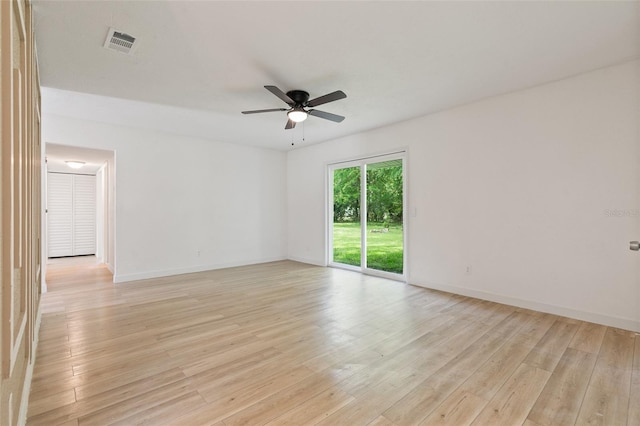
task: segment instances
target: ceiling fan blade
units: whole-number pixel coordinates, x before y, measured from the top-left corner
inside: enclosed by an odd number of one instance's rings
[[[308,114],[325,119],[336,122],[342,122],[345,118],[346,117],[342,116],[322,111],[312,109],[308,111]]]
[[[276,108],[274,109],[266,109],[258,110],[242,111],[242,114],[251,114],[269,112],[281,111],[285,111],[288,109],[284,108]]]
[[[306,103],[306,106],[313,107],[337,100],[347,98],[346,94],[343,91],[339,90],[311,100]]]
[[[291,129],[295,128],[296,124],[296,122],[295,122],[290,119],[289,118],[285,127],[285,129]]]
[[[266,85],[265,88],[289,105],[293,106],[295,103],[291,98],[277,87],[276,86],[272,86]]]

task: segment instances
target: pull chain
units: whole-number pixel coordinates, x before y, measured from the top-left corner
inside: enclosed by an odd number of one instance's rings
[[[301,142],[304,143],[305,141],[305,125],[303,121],[302,124],[302,137]],[[291,146],[295,146],[294,139],[294,134],[292,130],[291,137]]]

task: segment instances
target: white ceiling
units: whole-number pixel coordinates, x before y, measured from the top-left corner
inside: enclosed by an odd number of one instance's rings
[[[44,90],[43,112],[156,129],[215,140],[285,150],[302,139],[302,126],[285,131],[285,112],[243,115],[239,111],[287,106],[262,87],[273,84],[284,90],[306,89],[313,98],[341,88],[349,97],[317,108],[347,117],[340,125],[312,116],[304,124],[305,144],[315,143],[420,116],[495,95],[530,87],[640,57],[640,2],[493,2],[309,1],[287,2],[255,1],[66,1],[34,0],[35,22],[42,85],[57,90]],[[130,56],[102,48],[109,26],[139,38],[139,48]]]

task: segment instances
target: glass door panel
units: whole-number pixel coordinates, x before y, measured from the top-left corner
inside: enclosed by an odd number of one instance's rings
[[[357,267],[361,267],[362,250],[362,237],[360,204],[361,200],[361,166],[333,169],[333,194],[332,255],[333,262]]]
[[[403,275],[404,244],[403,219],[403,169],[402,159],[366,164],[366,268]]]

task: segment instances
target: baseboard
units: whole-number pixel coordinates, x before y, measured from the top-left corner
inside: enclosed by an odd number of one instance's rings
[[[410,283],[417,286],[475,298],[508,305],[566,317],[599,324],[632,331],[636,332],[640,332],[640,320],[624,318],[577,310],[570,308],[542,303],[470,289],[467,288],[428,282],[423,284],[419,283]]]
[[[189,267],[150,271],[127,274],[114,274],[113,281],[115,283],[121,283],[156,278],[179,275],[235,267],[266,263],[285,260],[285,257],[275,257],[273,258],[269,258],[250,261],[242,261],[211,265],[198,265]]]
[[[36,360],[37,349],[39,340],[39,332],[42,318],[41,313],[40,305],[38,305],[38,309],[35,326],[31,361],[27,366],[20,405],[17,424],[21,426],[26,425],[31,384],[32,383],[34,367]]]
[[[289,256],[288,259],[289,260],[302,263],[309,264],[317,266],[321,266],[323,267],[327,266],[326,264],[313,259],[305,258],[294,256]]]

